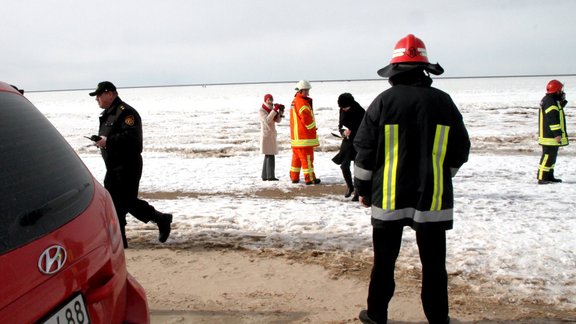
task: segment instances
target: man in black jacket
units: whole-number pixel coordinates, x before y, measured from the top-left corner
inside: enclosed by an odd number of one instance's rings
[[[141,178],[143,164],[141,154],[143,149],[142,126],[141,119],[137,111],[119,98],[116,87],[111,82],[105,81],[99,83],[96,90],[89,95],[95,96],[100,108],[104,109],[100,117],[99,134],[94,143],[99,147],[106,166],[106,173],[104,181],[104,185],[113,199],[120,225],[124,247],[128,247],[125,231],[126,221],[126,216],[128,212],[141,221],[145,223],[152,221],[157,224],[159,231],[159,241],[163,243],[168,239],[171,229],[172,215],[159,212],[145,201],[138,198],[139,183]]]
[[[467,161],[470,147],[469,137],[460,113],[448,94],[431,87],[432,81],[428,73],[439,75],[444,69],[438,64],[429,63],[424,43],[413,35],[408,35],[397,43],[390,64],[378,71],[379,76],[388,77],[392,87],[378,95],[368,109],[356,136],[354,145],[358,153],[355,162],[355,180],[362,204],[372,209],[374,261],[369,288],[366,310],[362,311],[359,317],[363,323],[387,323],[388,305],[395,291],[394,273],[396,260],[399,254],[404,226],[409,226],[415,231],[422,267],[422,288],[421,297],[425,315],[430,323],[449,323],[448,284],[445,261],[446,255],[446,231],[453,227],[453,190],[451,177]]]
[[[335,163],[340,165],[344,179],[347,185],[347,189],[344,196],[347,198],[354,194],[352,201],[358,201],[359,198],[358,193],[354,188],[352,176],[350,169],[351,162],[355,159],[356,153],[353,144],[358,128],[364,116],[365,111],[350,93],[342,93],[338,98],[337,102],[340,109],[339,112],[339,120],[338,129],[342,138],[340,149],[338,154],[332,159]]]

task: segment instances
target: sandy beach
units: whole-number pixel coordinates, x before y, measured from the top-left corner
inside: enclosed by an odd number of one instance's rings
[[[143,242],[133,242],[126,252],[127,263],[129,270],[145,288],[149,303],[152,323],[359,323],[357,315],[365,306],[368,279],[371,265],[369,257],[344,253],[309,251],[292,253],[276,250],[247,251],[224,246],[205,246],[194,242],[164,248]],[[501,300],[489,291],[478,291],[457,280],[457,274],[450,274],[451,319],[453,323],[565,323],[576,321],[576,314],[546,305],[528,304],[517,301]],[[397,290],[389,308],[390,323],[426,323],[419,299],[419,270],[397,272]]]

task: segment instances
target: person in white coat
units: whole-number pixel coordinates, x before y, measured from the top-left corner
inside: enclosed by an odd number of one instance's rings
[[[275,176],[275,155],[278,154],[277,133],[275,124],[280,122],[282,120],[284,111],[284,106],[280,104],[273,104],[273,96],[267,93],[264,97],[264,102],[259,110],[259,116],[261,127],[261,153],[264,154],[264,159],[261,177],[263,181],[279,181]]]

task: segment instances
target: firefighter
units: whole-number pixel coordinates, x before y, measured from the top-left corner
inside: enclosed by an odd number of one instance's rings
[[[404,226],[410,226],[415,232],[422,268],[422,281],[421,296],[424,312],[430,323],[450,323],[446,264],[446,231],[453,227],[453,195],[452,178],[458,169],[467,161],[470,148],[470,140],[461,114],[448,94],[433,87],[429,74],[441,75],[444,71],[440,64],[429,64],[425,43],[410,33],[396,44],[390,64],[377,72],[382,77],[387,77],[392,87],[378,95],[370,105],[358,130],[354,143],[357,154],[355,161],[355,184],[359,192],[361,205],[371,208],[372,215],[374,260],[368,292],[367,309],[360,312],[359,318],[364,323],[386,323],[388,318],[388,305],[394,293],[395,286],[394,277],[395,264],[400,250]]]
[[[104,185],[111,195],[119,221],[124,247],[128,247],[125,231],[127,212],[146,224],[151,220],[157,224],[159,232],[159,241],[165,243],[170,234],[173,215],[159,212],[145,201],[138,198],[139,183],[141,178],[143,163],[141,154],[143,149],[142,124],[140,116],[136,110],[121,100],[114,84],[108,81],[98,83],[97,89],[88,95],[95,97],[99,106],[103,111],[99,119],[99,131],[98,136],[94,136],[95,145],[100,148],[106,168]]]
[[[290,125],[291,145],[293,153],[290,171],[290,178],[293,183],[299,183],[300,171],[303,171],[304,178],[306,185],[318,184],[322,181],[316,177],[313,164],[314,160],[314,147],[319,146],[316,123],[313,111],[312,98],[308,97],[311,86],[307,80],[302,80],[297,83],[295,90],[297,91],[291,105],[290,114]]]
[[[567,103],[563,89],[563,84],[557,80],[550,80],[546,87],[546,94],[540,102],[539,119],[539,133],[538,142],[542,147],[542,154],[538,168],[537,179],[539,184],[546,184],[562,182],[561,179],[555,178],[554,173],[555,164],[560,146],[565,146],[569,144],[566,129],[566,123],[564,109]]]

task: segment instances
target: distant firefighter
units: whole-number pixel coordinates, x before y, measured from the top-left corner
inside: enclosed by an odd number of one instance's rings
[[[314,167],[314,147],[320,146],[317,135],[317,128],[313,111],[312,100],[309,96],[311,85],[307,80],[302,80],[297,83],[295,90],[297,91],[293,100],[290,111],[290,124],[291,144],[293,153],[290,171],[290,178],[293,183],[299,183],[300,172],[302,169],[306,185],[319,184],[321,179],[316,178]]]
[[[538,168],[537,178],[539,184],[546,184],[562,182],[561,179],[555,178],[554,173],[555,164],[560,146],[565,146],[569,144],[566,129],[566,123],[564,109],[567,103],[563,89],[564,85],[559,80],[550,80],[546,87],[546,94],[542,99],[540,103],[539,120],[539,133],[538,142],[542,147],[542,154]]]

